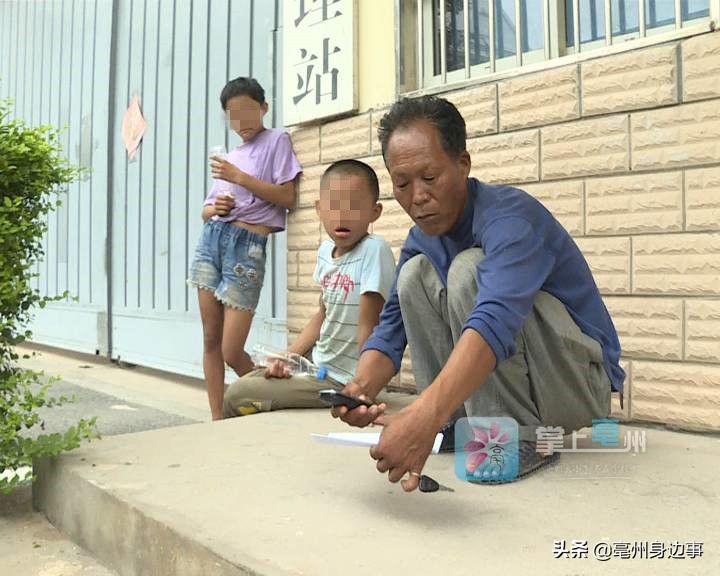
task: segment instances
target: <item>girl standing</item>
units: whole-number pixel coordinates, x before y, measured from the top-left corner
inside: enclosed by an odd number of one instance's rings
[[[296,207],[296,181],[301,169],[288,135],[284,131],[264,128],[263,119],[268,110],[263,88],[252,78],[239,77],[229,82],[222,90],[220,100],[231,127],[244,141],[225,157],[213,156],[211,165],[214,184],[205,201],[202,216],[205,222],[191,268],[189,283],[198,289],[199,307],[203,326],[204,344],[203,365],[212,418],[222,419],[223,409],[225,362],[241,377],[254,367],[244,348],[264,280],[267,241],[268,235],[285,229],[287,210]]]

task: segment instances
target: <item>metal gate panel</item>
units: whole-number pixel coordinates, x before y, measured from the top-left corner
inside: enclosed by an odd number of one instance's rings
[[[229,78],[252,74],[253,43],[262,36],[264,47],[257,59],[267,62],[261,81],[271,96],[274,72],[267,38],[274,35],[275,3],[244,0],[183,1],[179,0],[136,0],[118,5],[116,42],[115,123],[117,131],[128,103],[137,93],[148,125],[136,160],[128,161],[123,150],[116,146],[113,181],[112,336],[112,356],[133,363],[198,376],[202,375],[202,334],[196,292],[186,285],[189,268],[202,227],[201,209],[211,182],[206,151],[211,144],[224,144],[230,148],[240,141],[228,132],[218,95]],[[273,313],[273,282],[269,274],[256,316],[256,325],[263,323]],[[247,345],[251,347],[258,330],[252,331]],[[274,254],[271,248],[268,266],[272,270]],[[256,19],[263,23],[262,31],[255,28]]]
[[[280,119],[274,107],[278,2],[254,0],[54,0],[39,2],[0,0],[0,95],[15,99],[15,115],[32,124],[48,123],[64,129],[59,140],[71,162],[92,168],[92,172],[60,195],[63,204],[48,217],[44,260],[38,264],[36,285],[42,294],[53,295],[69,290],[71,297],[39,312],[32,326],[35,341],[78,351],[111,355],[129,362],[194,375],[202,374],[202,336],[195,292],[186,285],[189,266],[202,226],[200,212],[210,181],[207,159],[207,146],[219,143],[234,147],[240,140],[227,130],[218,95],[228,78],[251,74],[264,85],[271,108],[266,125],[276,125]],[[283,234],[272,237],[265,285],[248,346],[258,337],[256,327],[271,319],[274,326],[283,325],[285,310],[285,238]],[[123,116],[134,94],[138,94],[148,126],[136,158],[129,162],[120,136]],[[282,343],[282,331],[275,330],[276,343]]]
[[[44,295],[53,296],[68,291],[71,298],[51,304],[37,314],[31,326],[36,341],[84,352],[107,353],[107,276],[104,268],[107,233],[107,115],[110,79],[110,46],[113,0],[62,0],[30,2],[4,0],[0,5],[0,96],[14,99],[14,115],[30,125],[51,124],[61,129],[60,141],[68,158],[74,163],[92,170],[78,182],[74,183],[58,196],[62,203],[48,218],[48,228],[43,241],[45,256],[36,269],[35,287]]]

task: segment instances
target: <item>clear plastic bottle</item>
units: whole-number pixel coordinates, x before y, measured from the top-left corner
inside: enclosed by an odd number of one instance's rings
[[[226,160],[227,154],[226,149],[224,145],[215,145],[208,148],[208,157],[211,162],[214,157],[220,157]],[[225,180],[214,178],[214,181],[217,183],[220,194],[234,197],[233,185]]]
[[[252,359],[256,366],[267,366],[274,360],[282,360],[287,364],[290,374],[294,376],[310,376],[322,381],[328,377],[326,366],[318,366],[305,357],[298,354],[274,348],[266,345],[258,344],[253,347]]]
[[[210,159],[217,156],[224,158],[226,157],[226,150],[224,145],[215,145],[208,148],[208,155]]]

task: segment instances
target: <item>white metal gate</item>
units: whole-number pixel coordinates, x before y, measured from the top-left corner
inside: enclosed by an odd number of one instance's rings
[[[67,127],[62,142],[71,161],[93,168],[90,177],[70,186],[59,210],[50,216],[45,244],[46,256],[39,267],[38,289],[50,296],[68,290],[73,299],[55,303],[38,314],[33,326],[35,341],[75,350],[106,355],[132,363],[190,375],[201,375],[202,340],[196,293],[184,283],[202,224],[200,212],[209,181],[207,145],[222,143],[231,148],[239,139],[227,132],[218,96],[227,79],[248,74],[262,82],[271,105],[267,125],[280,124],[274,109],[278,2],[261,0],[59,0],[38,2],[0,0],[0,95],[15,99],[15,115],[33,124],[47,123]],[[284,235],[275,235],[269,249],[268,271],[255,324],[284,322],[286,288]],[[123,116],[132,98],[138,94],[147,128],[137,156],[129,162],[120,136]],[[247,346],[253,345],[255,329]]]

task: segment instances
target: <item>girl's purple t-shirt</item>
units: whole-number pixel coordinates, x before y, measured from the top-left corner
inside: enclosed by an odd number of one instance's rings
[[[227,154],[227,160],[244,172],[258,179],[275,184],[281,184],[294,180],[302,169],[293,150],[289,135],[284,131],[272,129],[265,129],[249,141],[241,144]],[[226,217],[213,216],[214,220],[225,222],[239,220],[246,223],[267,225],[278,231],[285,229],[287,209],[283,207],[263,200],[244,187],[214,178],[212,187],[203,205],[212,205],[220,194],[227,193],[228,188],[235,196],[235,207]]]

